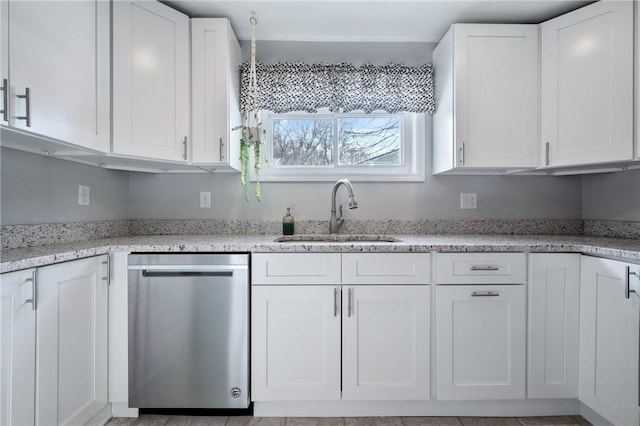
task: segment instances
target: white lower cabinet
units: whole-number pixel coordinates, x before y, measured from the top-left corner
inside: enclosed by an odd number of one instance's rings
[[[107,271],[107,256],[99,256],[38,268],[36,359],[36,401],[35,412],[37,425],[86,424],[107,406],[107,312],[108,290]]]
[[[525,315],[525,285],[439,285],[436,290],[436,343],[437,399],[448,400],[522,399],[525,395],[525,346],[526,342]]]
[[[332,400],[423,400],[429,399],[430,369],[430,302],[428,280],[429,253],[420,255],[426,267],[410,271],[411,281],[420,280],[424,285],[396,285],[390,280],[387,285],[343,285],[346,270],[341,270],[340,254],[309,254],[308,261],[314,260],[312,268],[300,268],[299,264],[307,264],[303,254],[281,254],[257,254],[253,255],[252,316],[252,397],[253,401]],[[371,279],[375,281],[376,275],[397,276],[396,262],[403,260],[398,254],[385,255],[376,254],[373,258],[381,265]],[[353,261],[368,265],[367,254],[359,254]],[[416,254],[410,254],[409,264],[417,262]],[[367,274],[373,273],[371,268],[366,268]],[[301,284],[293,284],[297,279]]]
[[[109,417],[107,395],[107,351],[108,257],[105,255],[67,262],[44,267],[0,275],[1,290],[2,348],[1,364],[2,373],[0,425],[79,425],[104,423]]]
[[[636,425],[640,424],[639,381],[640,281],[638,277],[640,266],[611,260],[582,256],[581,268],[580,315],[580,352],[579,373],[580,379],[579,400],[614,425]]]
[[[306,285],[302,286],[252,286],[252,400],[258,401],[307,400],[340,400],[340,349],[341,317],[339,311],[339,286],[327,286]]]
[[[528,311],[529,315],[528,336],[528,398],[578,398],[579,323],[580,273],[580,254],[574,253],[529,254],[529,290]]]
[[[0,363],[2,383],[0,389],[0,425],[34,425],[35,375],[36,312],[33,304],[34,290],[35,269],[29,269],[0,275],[0,292],[1,340]]]
[[[429,400],[430,370],[429,328],[430,330],[429,285],[365,285],[363,286],[343,287],[342,294],[343,303],[342,310],[342,399],[349,400]]]

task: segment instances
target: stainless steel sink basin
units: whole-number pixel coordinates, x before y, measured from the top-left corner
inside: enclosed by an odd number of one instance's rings
[[[306,243],[317,242],[348,243],[366,243],[399,242],[402,241],[392,236],[384,235],[345,234],[338,235],[336,234],[309,234],[307,235],[297,235],[277,237],[274,241],[278,242]]]

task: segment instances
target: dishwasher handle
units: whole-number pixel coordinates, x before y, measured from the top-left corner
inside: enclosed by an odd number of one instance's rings
[[[142,269],[142,277],[233,277],[233,270],[220,271],[208,270],[152,270]]]

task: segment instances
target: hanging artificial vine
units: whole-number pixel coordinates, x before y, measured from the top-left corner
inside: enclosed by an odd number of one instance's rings
[[[249,201],[247,188],[250,174],[250,167],[249,169],[251,147],[253,147],[254,161],[254,171],[256,179],[255,188],[255,196],[257,201],[261,201],[261,191],[259,177],[261,166],[261,145],[265,142],[266,132],[262,127],[259,121],[259,109],[255,59],[255,29],[257,22],[255,16],[251,16],[250,21],[252,28],[250,74],[249,93],[245,110],[245,124],[236,127],[231,130],[241,130],[242,134],[240,139],[241,185],[243,186],[245,201]]]

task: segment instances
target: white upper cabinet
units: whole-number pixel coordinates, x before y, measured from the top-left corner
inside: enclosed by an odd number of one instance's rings
[[[449,30],[433,52],[436,97],[438,109],[433,119],[434,157],[433,163],[434,173],[455,172],[460,173],[501,172],[505,169],[532,168],[538,165],[538,100],[539,96],[538,59],[538,25],[472,24],[455,24]]]
[[[214,166],[229,166],[237,171],[240,167],[239,145],[240,131],[230,131],[241,123],[241,115],[239,109],[239,92],[241,55],[240,46],[227,19],[191,19],[192,73],[192,161],[196,164],[205,164]]]
[[[541,166],[567,166],[631,160],[633,155],[633,3],[629,1],[601,1],[541,24]]]
[[[2,1],[2,82],[6,81],[6,88],[3,92],[2,107],[5,112],[0,122],[6,126],[97,151],[108,152],[110,147],[110,85],[109,66],[110,44],[110,2],[105,0],[85,1],[51,2],[15,1]]]
[[[190,118],[189,46],[189,17],[159,2],[141,1],[137,2],[115,1],[113,5],[113,153],[164,160],[186,161],[188,157]]]

